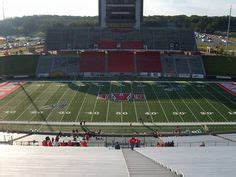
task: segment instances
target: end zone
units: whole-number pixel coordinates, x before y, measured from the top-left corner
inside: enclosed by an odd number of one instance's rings
[[[218,83],[217,85],[227,92],[234,96],[236,96],[236,83],[232,82],[233,83]]]
[[[0,100],[4,99],[6,97],[15,91],[27,82],[23,81],[20,81],[18,82],[5,82],[1,84],[0,85]]]

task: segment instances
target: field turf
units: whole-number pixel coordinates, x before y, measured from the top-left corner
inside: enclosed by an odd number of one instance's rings
[[[83,120],[89,122],[139,122],[141,117],[144,122],[164,123],[181,122],[236,122],[236,98],[222,90],[216,83],[198,82],[179,82],[175,81],[159,82],[127,82],[97,81],[57,82],[39,82],[29,82],[7,97],[0,101],[0,121],[26,121],[26,123],[31,121],[64,122],[79,122]],[[137,101],[122,101],[104,100],[96,99],[99,94],[110,94],[112,93],[124,93],[141,94],[145,95],[145,99]]]

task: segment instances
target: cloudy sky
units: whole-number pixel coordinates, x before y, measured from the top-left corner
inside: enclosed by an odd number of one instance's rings
[[[88,16],[94,16],[98,14],[98,0],[0,0],[0,20],[3,16],[2,9],[2,1],[4,1],[5,7],[5,17],[12,17],[28,15],[50,14],[53,15],[65,15]],[[233,6],[233,16],[236,16],[236,0],[145,0],[144,11],[145,15],[177,15],[181,14],[190,15],[204,15],[215,16],[228,15],[231,3]]]

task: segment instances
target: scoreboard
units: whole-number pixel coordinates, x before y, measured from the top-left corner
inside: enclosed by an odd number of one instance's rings
[[[99,18],[100,26],[103,28],[132,28],[139,29],[141,25],[143,18],[143,0],[99,0]]]

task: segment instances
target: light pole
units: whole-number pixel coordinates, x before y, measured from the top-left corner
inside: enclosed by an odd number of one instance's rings
[[[229,19],[227,32],[227,36],[226,49],[228,51],[229,35],[231,22],[232,6],[231,4],[230,10]]]

